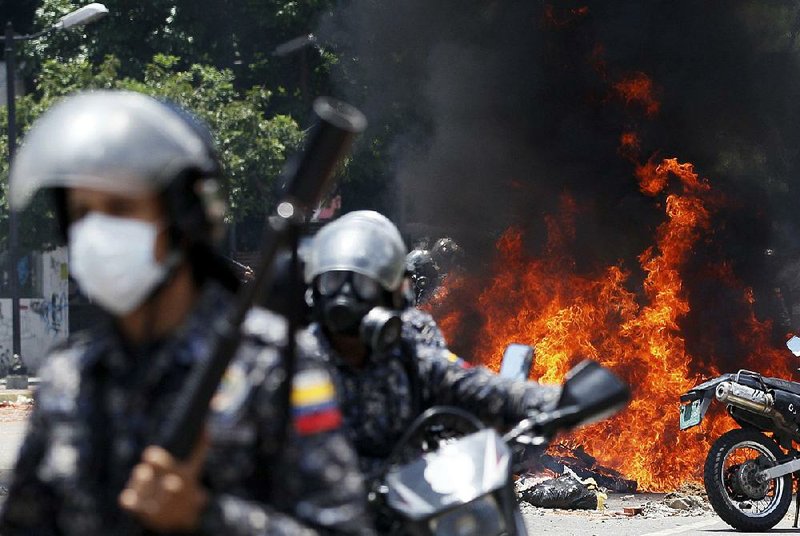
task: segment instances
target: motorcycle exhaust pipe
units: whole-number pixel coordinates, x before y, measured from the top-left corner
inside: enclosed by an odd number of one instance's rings
[[[716,397],[718,401],[772,417],[774,413],[774,401],[772,395],[761,390],[754,389],[737,383],[723,382],[718,385],[715,392]]]

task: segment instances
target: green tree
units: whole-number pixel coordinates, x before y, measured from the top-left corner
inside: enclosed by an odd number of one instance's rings
[[[296,37],[309,34],[317,25],[317,17],[331,10],[336,0],[103,0],[111,13],[99,22],[71,32],[59,32],[23,45],[19,58],[25,58],[25,78],[34,94],[20,101],[20,126],[24,126],[59,96],[79,89],[95,87],[123,87],[164,96],[192,109],[217,132],[219,144],[230,180],[227,186],[233,223],[239,223],[238,237],[250,234],[244,222],[260,220],[272,197],[271,182],[287,148],[295,145],[300,136],[297,126],[310,118],[310,104],[315,95],[334,93],[329,86],[329,70],[338,61],[334,53],[312,44],[281,55],[274,54],[276,47]],[[382,129],[373,129],[374,139],[362,140],[353,162],[341,177],[345,207],[390,209],[385,183],[389,135]],[[32,31],[45,28],[90,0],[43,0],[37,11]],[[37,229],[50,220],[44,217]]]
[[[275,88],[271,108],[278,113],[306,114],[311,98],[327,89],[328,69],[334,57],[310,46],[283,57],[272,54],[278,45],[313,30],[318,14],[335,3],[331,0],[307,0],[302,2],[287,0],[104,0],[111,13],[101,22],[74,33],[56,34],[38,42],[31,52],[39,63],[49,59],[69,60],[84,57],[97,64],[110,54],[119,58],[118,72],[125,77],[141,78],[147,65],[156,54],[166,54],[180,58],[177,68],[188,69],[195,64],[204,64],[233,71],[233,83],[240,90],[257,85]],[[36,27],[45,28],[67,13],[85,4],[89,0],[45,0],[37,12]]]
[[[294,149],[302,140],[302,132],[291,117],[282,114],[267,118],[264,111],[269,104],[270,92],[261,88],[254,88],[244,93],[234,89],[232,72],[204,65],[195,64],[184,70],[175,69],[181,61],[175,56],[157,55],[145,67],[142,79],[119,76],[120,60],[110,56],[96,67],[86,58],[63,62],[55,60],[44,62],[34,91],[18,100],[18,122],[23,133],[35,119],[61,97],[79,90],[109,88],[134,90],[170,100],[190,110],[209,125],[215,136],[224,170],[223,186],[229,202],[229,221],[234,223],[251,219],[263,219],[274,200],[274,182],[284,162],[286,153]],[[51,208],[45,199],[40,198],[23,214],[21,239],[25,248],[39,248],[50,244],[56,237]],[[0,165],[0,182],[3,186],[1,203],[6,207],[7,162],[5,158]],[[1,115],[0,151],[7,154],[6,114]],[[7,210],[0,212],[0,230],[7,226]]]

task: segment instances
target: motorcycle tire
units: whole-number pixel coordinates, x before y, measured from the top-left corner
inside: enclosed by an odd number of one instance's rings
[[[786,475],[779,478],[775,484],[778,491],[767,512],[759,515],[749,515],[734,505],[734,500],[728,494],[726,483],[723,479],[724,462],[728,453],[740,446],[756,444],[762,447],[766,456],[778,460],[784,455],[776,443],[765,435],[753,429],[734,429],[720,436],[710,449],[704,466],[704,483],[710,504],[721,519],[732,527],[740,531],[753,532],[767,531],[783,519],[791,503],[792,497],[792,475]]]

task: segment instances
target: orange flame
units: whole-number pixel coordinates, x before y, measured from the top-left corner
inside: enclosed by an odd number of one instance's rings
[[[446,336],[455,342],[462,333],[478,342],[471,348],[484,364],[497,371],[504,347],[514,341],[536,345],[536,355],[533,376],[543,382],[560,382],[568,369],[584,358],[592,358],[613,369],[631,385],[633,399],[627,409],[616,416],[558,439],[562,445],[581,446],[601,464],[619,471],[624,477],[637,481],[641,490],[670,491],[689,481],[700,482],[704,460],[713,440],[736,425],[715,403],[701,425],[683,433],[678,430],[678,396],[705,379],[721,373],[717,365],[724,356],[725,371],[745,368],[788,379],[794,374],[786,350],[770,346],[771,324],[755,318],[753,293],[736,277],[730,264],[723,261],[706,268],[708,275],[732,291],[731,305],[738,313],[731,327],[744,354],[734,356],[690,355],[680,325],[693,306],[683,285],[682,270],[698,242],[710,233],[713,200],[709,183],[699,177],[692,165],[671,158],[640,163],[641,139],[632,127],[620,136],[618,154],[632,162],[640,191],[650,197],[663,196],[664,221],[657,227],[653,243],[639,255],[636,273],[644,277],[640,288],[623,262],[589,273],[578,273],[574,256],[575,225],[580,212],[573,198],[563,194],[557,214],[546,217],[548,240],[541,257],[532,256],[524,250],[521,231],[511,227],[500,237],[490,279],[462,276],[448,279],[432,308]],[[626,103],[627,125],[635,125],[631,110],[652,119],[661,111],[655,84],[644,72],[619,75],[605,58],[605,47],[598,42],[586,58],[595,73],[611,87],[605,93]],[[588,9],[557,9],[550,2],[544,6],[544,22],[552,28],[564,29],[588,14]]]
[[[464,320],[464,304],[475,304],[482,323],[475,352],[487,366],[497,370],[504,346],[515,341],[536,345],[534,376],[545,382],[560,382],[567,370],[582,358],[593,358],[617,371],[632,387],[632,401],[627,410],[615,417],[569,435],[568,442],[581,445],[602,464],[620,471],[625,477],[637,481],[641,490],[660,491],[674,489],[688,480],[700,481],[704,458],[713,440],[735,424],[715,408],[701,426],[683,434],[678,431],[678,396],[705,378],[719,373],[710,355],[698,360],[689,355],[679,323],[692,306],[682,285],[681,270],[699,239],[710,231],[710,212],[705,203],[710,185],[699,177],[692,165],[673,158],[641,165],[635,170],[642,191],[651,197],[665,192],[671,180],[676,181],[664,204],[665,220],[657,229],[654,243],[637,257],[645,279],[639,296],[630,290],[630,274],[621,263],[589,275],[577,273],[571,250],[578,210],[572,198],[562,195],[558,215],[547,217],[548,241],[542,258],[531,257],[523,249],[521,231],[509,228],[498,241],[492,276],[488,284],[464,276],[450,283],[433,307],[448,338],[455,341]],[[752,297],[725,264],[715,267],[724,283],[741,290],[741,306],[750,311],[737,328],[745,347],[751,350],[742,363],[763,371],[765,358],[775,363],[772,374],[790,373],[785,352],[769,348],[769,323],[757,321],[752,309]]]
[[[614,84],[613,87],[617,94],[624,100],[627,105],[636,104],[643,107],[646,115],[649,117],[655,116],[660,110],[660,103],[655,97],[655,89],[652,81],[645,73],[637,72],[629,75]]]

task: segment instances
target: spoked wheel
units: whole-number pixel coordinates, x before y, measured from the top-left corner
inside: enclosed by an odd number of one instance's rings
[[[783,455],[775,442],[756,430],[736,429],[723,434],[711,447],[704,467],[704,484],[711,504],[716,513],[727,523],[738,530],[755,532],[769,530],[783,518],[789,508],[792,497],[792,476],[788,475],[761,483],[756,477],[759,472],[775,465]]]

